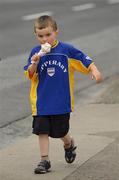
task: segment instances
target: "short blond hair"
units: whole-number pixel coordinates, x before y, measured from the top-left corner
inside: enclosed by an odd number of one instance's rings
[[[43,29],[49,26],[51,26],[55,32],[56,30],[57,32],[57,24],[55,20],[50,16],[46,15],[42,15],[44,16],[41,16],[35,20],[34,27],[34,31],[36,31],[36,28],[41,29]]]

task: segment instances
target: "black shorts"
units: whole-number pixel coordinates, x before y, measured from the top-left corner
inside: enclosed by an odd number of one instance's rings
[[[47,134],[51,137],[55,138],[59,138],[63,137],[68,133],[69,129],[69,125],[70,113],[66,113],[68,114],[52,115],[47,115],[33,116],[33,124],[32,126],[33,130],[33,134],[39,135],[42,134]]]

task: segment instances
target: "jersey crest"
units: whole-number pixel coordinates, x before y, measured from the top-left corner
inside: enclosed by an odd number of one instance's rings
[[[52,77],[53,75],[54,77],[55,72],[55,68],[53,67],[49,68],[47,68],[47,74]]]

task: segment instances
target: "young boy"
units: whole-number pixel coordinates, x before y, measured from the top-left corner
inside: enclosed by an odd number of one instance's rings
[[[39,174],[48,172],[51,166],[49,158],[49,137],[56,138],[60,138],[63,142],[64,149],[65,153],[65,159],[67,163],[71,163],[75,160],[76,154],[76,147],[73,138],[68,134],[69,128],[69,124],[70,114],[74,107],[74,99],[73,95],[74,81],[74,72],[77,71],[87,74],[91,72],[93,77],[97,82],[101,82],[101,75],[97,68],[89,57],[79,50],[75,48],[71,45],[61,42],[57,40],[58,30],[56,22],[51,16],[44,15],[36,19],[34,26],[35,35],[40,45],[33,48],[30,54],[27,65],[24,68],[26,76],[31,80],[31,86],[30,97],[32,110],[33,122],[33,133],[38,135],[40,148],[41,160],[37,167],[35,168],[34,173]]]

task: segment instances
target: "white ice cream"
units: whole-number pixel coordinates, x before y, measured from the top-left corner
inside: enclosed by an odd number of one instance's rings
[[[48,43],[44,43],[46,44],[41,44],[41,49],[38,54],[38,55],[42,56],[47,53],[50,52],[51,48],[51,45]]]

